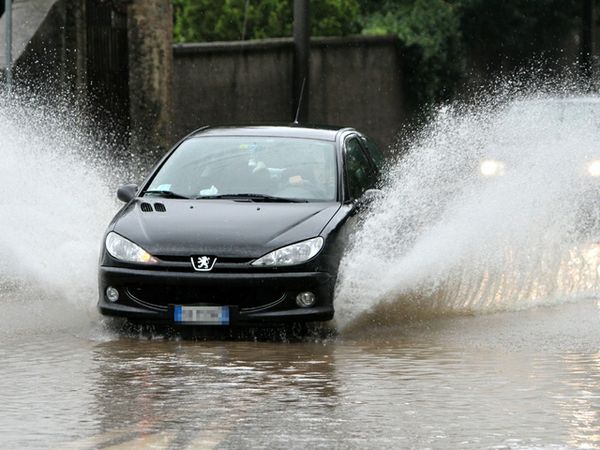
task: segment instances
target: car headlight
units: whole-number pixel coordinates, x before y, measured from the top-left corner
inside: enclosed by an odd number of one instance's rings
[[[107,236],[105,241],[106,249],[111,256],[121,261],[135,263],[153,264],[158,262],[158,260],[136,244],[114,232],[110,232]]]
[[[480,162],[479,170],[482,175],[486,177],[492,177],[504,175],[505,171],[505,164],[501,161],[489,159],[490,160],[484,160]]]
[[[317,237],[278,249],[261,257],[252,263],[253,266],[286,266],[299,264],[307,261],[314,257],[321,249],[323,245],[323,237]]]
[[[589,162],[588,161],[587,167],[586,167],[588,175],[592,177],[600,177],[600,160],[593,160]]]

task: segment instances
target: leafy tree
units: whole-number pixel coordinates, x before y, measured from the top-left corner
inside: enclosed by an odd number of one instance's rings
[[[491,73],[515,68],[534,60],[539,63],[551,63],[560,58],[562,49],[569,34],[579,31],[583,4],[582,0],[506,0],[500,1],[478,0],[461,0],[461,28],[465,45],[470,57],[483,69]]]
[[[371,0],[363,0],[362,7],[365,12],[363,34],[396,34],[406,46],[405,55],[405,69],[409,98],[415,106],[430,101],[445,99],[451,97],[464,72],[465,61],[463,48],[459,7],[456,3],[443,0],[391,0],[375,2]]]
[[[579,31],[584,0],[360,0],[363,16],[363,34],[397,34],[407,47],[405,56],[407,92],[415,107],[424,103],[451,98],[473,69],[484,72],[488,76],[513,70],[533,62],[538,67],[553,67],[562,56],[561,51],[567,39]],[[600,0],[594,0],[598,8]]]
[[[175,41],[180,42],[194,42],[251,39],[291,36],[293,31],[293,0],[173,0],[175,8]],[[360,12],[357,0],[320,0],[311,2],[311,34],[318,36],[341,36],[360,32]]]

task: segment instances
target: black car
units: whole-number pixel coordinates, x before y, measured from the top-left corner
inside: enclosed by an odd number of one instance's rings
[[[295,126],[245,126],[241,127],[205,127],[187,136],[161,159],[141,186],[125,185],[118,190],[118,198],[126,203],[110,223],[104,239],[99,269],[99,309],[102,314],[125,317],[134,322],[155,322],[176,325],[256,325],[331,320],[334,315],[333,295],[339,263],[358,212],[376,196],[381,160],[374,143],[352,128],[314,128]]]

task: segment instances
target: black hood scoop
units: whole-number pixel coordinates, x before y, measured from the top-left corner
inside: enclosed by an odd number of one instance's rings
[[[142,202],[141,204],[140,202],[140,209],[144,212],[154,212],[152,211],[161,212],[166,212],[166,208],[164,204],[159,202],[155,203],[153,208],[152,204],[146,202]]]
[[[144,212],[152,212],[153,210],[153,208],[151,204],[144,202],[140,204],[140,209]]]

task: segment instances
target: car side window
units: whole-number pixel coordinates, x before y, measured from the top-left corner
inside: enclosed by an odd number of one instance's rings
[[[345,142],[345,164],[349,190],[350,196],[354,199],[359,198],[366,190],[374,187],[377,179],[375,172],[356,137],[352,137]]]
[[[385,160],[382,153],[374,141],[367,137],[363,137],[363,142],[366,149],[377,168],[380,173],[383,171]]]

